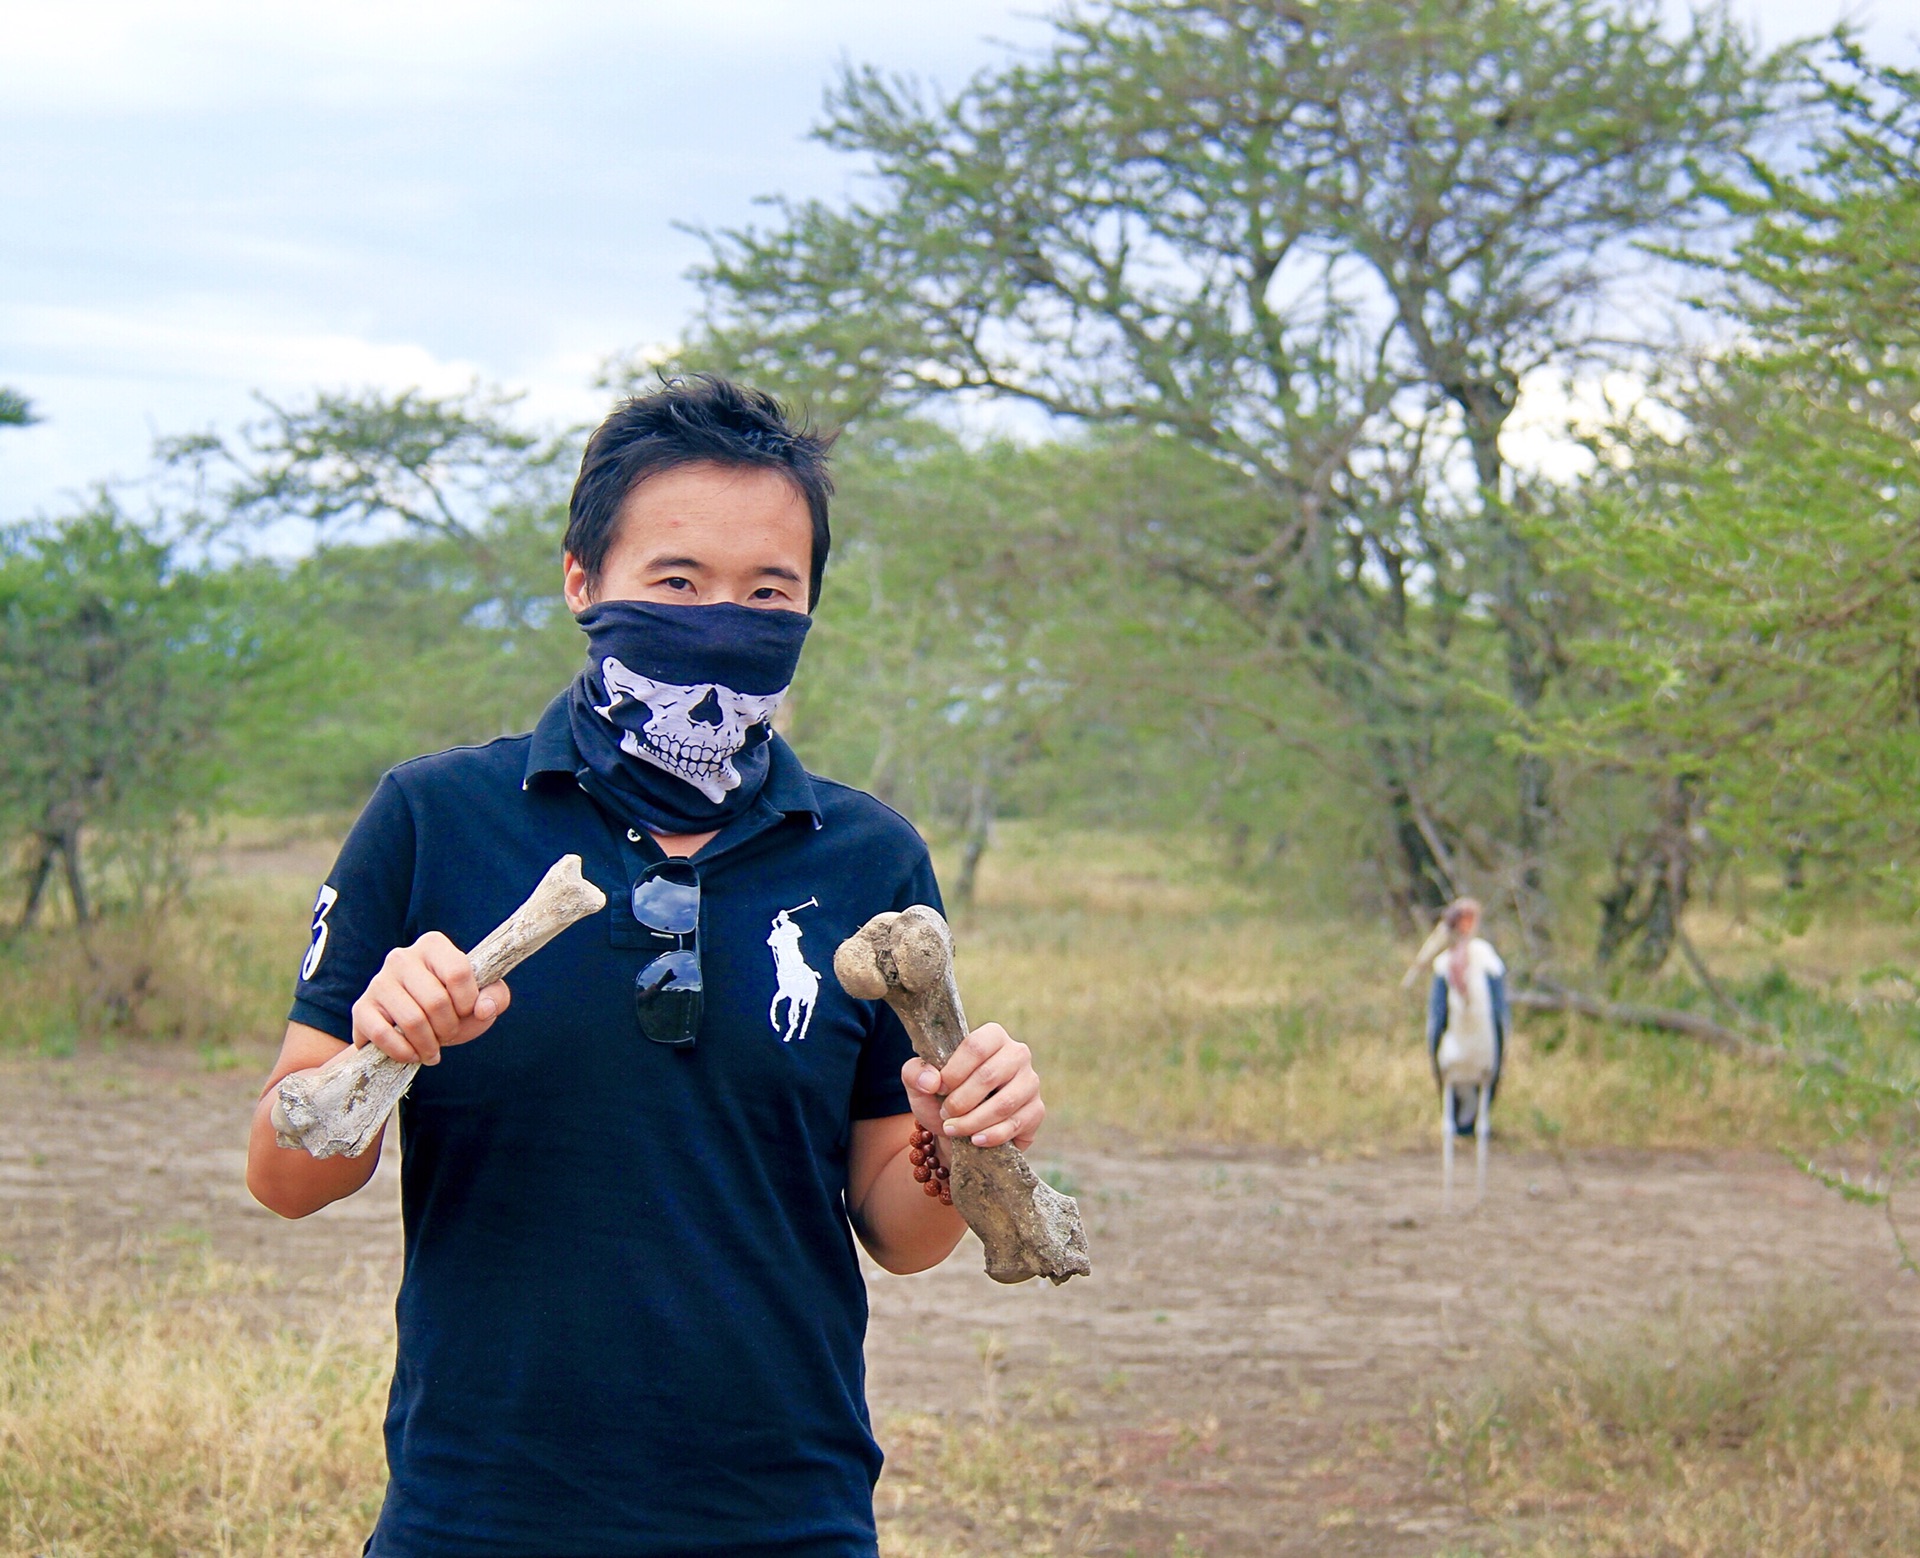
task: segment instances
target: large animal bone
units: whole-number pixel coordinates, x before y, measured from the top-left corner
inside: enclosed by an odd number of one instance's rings
[[[986,1248],[986,1273],[996,1281],[1014,1284],[1041,1275],[1056,1284],[1091,1271],[1087,1245],[1076,1202],[1040,1180],[1013,1144],[982,1149],[963,1139],[949,1139],[952,1201]],[[968,1034],[952,966],[952,936],[944,919],[931,907],[915,906],[901,912],[879,914],[839,947],[833,964],[842,987],[858,1000],[884,999],[898,1014],[922,1060],[942,1068]]]
[[[316,1070],[291,1074],[279,1083],[271,1116],[278,1142],[283,1148],[303,1148],[316,1158],[360,1155],[374,1140],[420,1068],[417,1063],[399,1062],[369,1044],[347,1049]],[[493,984],[571,925],[606,906],[605,893],[582,877],[580,856],[569,853],[551,867],[526,901],[469,953],[477,987]]]

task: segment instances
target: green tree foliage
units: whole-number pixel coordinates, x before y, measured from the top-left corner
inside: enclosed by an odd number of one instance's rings
[[[1602,933],[1602,956],[1640,934],[1642,963],[1656,968],[1674,939],[1699,851],[1710,842],[1764,865],[1780,862],[1790,888],[1809,880],[1837,887],[1878,876],[1913,904],[1920,835],[1912,802],[1920,774],[1920,75],[1871,66],[1842,40],[1839,64],[1822,82],[1826,121],[1801,172],[1754,165],[1753,183],[1719,196],[1750,228],[1733,255],[1715,264],[1736,343],[1667,395],[1662,415],[1643,416],[1607,451],[1624,469],[1610,498],[1562,533],[1567,570],[1611,609],[1610,629],[1582,649],[1598,677],[1594,705],[1554,734],[1571,748],[1644,777],[1660,800],[1657,826],[1622,842]]]
[[[335,394],[268,408],[268,417],[231,442],[208,437],[177,441],[162,451],[171,464],[192,474],[202,533],[247,545],[291,527],[317,537],[318,545],[291,563],[255,562],[240,571],[260,638],[260,662],[233,705],[228,722],[244,760],[233,795],[240,804],[271,810],[357,806],[387,766],[423,751],[526,729],[577,667],[579,639],[559,599],[560,552],[572,441],[537,438],[512,420],[510,400],[478,390],[463,396]]]
[[[25,856],[26,888],[21,923],[33,919],[61,861],[77,920],[89,919],[95,898],[82,841],[96,841],[125,868],[121,879],[134,889],[148,888],[171,860],[169,843],[180,820],[206,803],[220,781],[219,753],[208,738],[218,727],[227,691],[245,670],[251,647],[222,583],[180,566],[173,549],[102,497],[86,512],[50,525],[17,526],[0,532],[0,834]]]
[[[1087,622],[1097,613],[1096,591],[1080,566],[1088,554],[1056,508],[1042,470],[1057,470],[1072,459],[1065,451],[996,447],[971,453],[931,428],[907,425],[878,448],[847,450],[841,463],[835,562],[798,691],[794,735],[808,758],[929,817],[956,826],[965,842],[952,896],[965,903],[992,824],[1033,771],[1057,753],[1057,736],[1076,719],[1075,697],[1084,679]]]
[[[895,423],[884,437],[842,445],[835,562],[798,692],[795,737],[810,760],[957,831],[962,866],[951,888],[957,902],[966,902],[995,817],[1011,812],[1069,814],[1095,790],[1107,791],[1106,766],[1125,745],[1106,695],[1117,642],[1114,557],[1095,540],[1108,534],[1123,452],[1074,444],[966,446],[925,423]]]
[[[30,400],[20,392],[0,384],[0,427],[18,427],[30,425],[40,420],[35,414]]]
[[[1232,524],[1167,532],[1159,567],[1204,590],[1262,644],[1310,673],[1363,730],[1370,787],[1415,899],[1433,903],[1459,886],[1449,865],[1469,819],[1448,815],[1439,761],[1467,623],[1487,623],[1511,697],[1524,710],[1539,706],[1558,661],[1556,609],[1519,518],[1530,496],[1499,442],[1527,374],[1601,359],[1631,321],[1622,288],[1645,289],[1634,243],[1674,232],[1698,208],[1694,170],[1725,164],[1768,113],[1768,72],[1717,12],[1671,32],[1655,5],[1566,0],[1341,0],[1338,5],[1104,0],[1064,12],[1053,48],[941,99],[871,72],[849,71],[831,97],[822,139],[872,163],[877,192],[862,202],[784,205],[771,228],[718,235],[704,271],[707,334],[693,356],[807,390],[844,417],[951,395],[1009,398],[1094,427],[1151,429],[1177,438],[1245,475],[1251,500]],[[1545,764],[1521,753],[1508,823],[1479,830],[1536,930],[1548,801]]]
[[[528,577],[509,616],[492,581],[453,543],[409,536],[324,547],[292,563],[258,563],[238,574],[260,639],[260,662],[230,704],[227,726],[237,766],[227,795],[242,810],[282,814],[357,808],[388,766],[420,753],[524,730],[579,667],[582,642],[559,598],[559,524],[551,513],[507,515],[484,530],[494,561],[506,560]],[[545,600],[535,599],[536,575],[545,588]]]

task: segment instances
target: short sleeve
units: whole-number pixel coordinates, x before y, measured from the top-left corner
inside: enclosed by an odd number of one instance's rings
[[[351,1009],[392,949],[404,943],[413,888],[416,839],[412,811],[401,788],[391,774],[385,776],[353,827],[314,902],[310,939],[300,964],[290,1019],[351,1041]]]
[[[909,1113],[909,1102],[899,1074],[913,1053],[911,1041],[895,1012],[885,1002],[875,1002],[875,1018],[862,1049],[856,1073],[851,1112],[852,1119],[881,1118]],[[945,912],[930,857],[923,851],[912,873],[890,907],[896,911],[922,904]]]

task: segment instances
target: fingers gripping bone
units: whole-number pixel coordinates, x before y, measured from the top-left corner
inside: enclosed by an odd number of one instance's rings
[[[1043,1275],[1056,1284],[1091,1271],[1087,1245],[1076,1202],[1041,1181],[1014,1145],[982,1149],[964,1140],[950,1141],[953,1203],[985,1246],[987,1275],[1008,1284]],[[930,907],[916,906],[901,912],[878,915],[837,950],[833,966],[843,988],[858,1000],[884,1000],[898,1013],[921,1059],[942,1068],[969,1033],[953,973],[951,935],[945,920]]]
[[[285,1077],[277,1088],[271,1117],[280,1147],[303,1148],[316,1158],[360,1155],[372,1143],[420,1067],[397,1061],[370,1045],[345,1050],[322,1068]],[[479,989],[494,983],[568,927],[605,906],[605,894],[582,877],[580,856],[570,854],[555,862],[523,905],[470,951],[469,958]]]

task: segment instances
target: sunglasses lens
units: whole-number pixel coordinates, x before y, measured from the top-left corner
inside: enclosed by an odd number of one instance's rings
[[[654,959],[637,975],[635,991],[636,1014],[643,1032],[653,1042],[671,1045],[692,1044],[697,1036],[702,1007],[703,985],[699,958],[690,951],[673,951]]]
[[[676,879],[664,874],[650,875],[633,888],[631,901],[633,916],[640,925],[657,932],[679,935],[694,931],[699,923],[700,891],[697,880],[689,871],[686,879]]]

